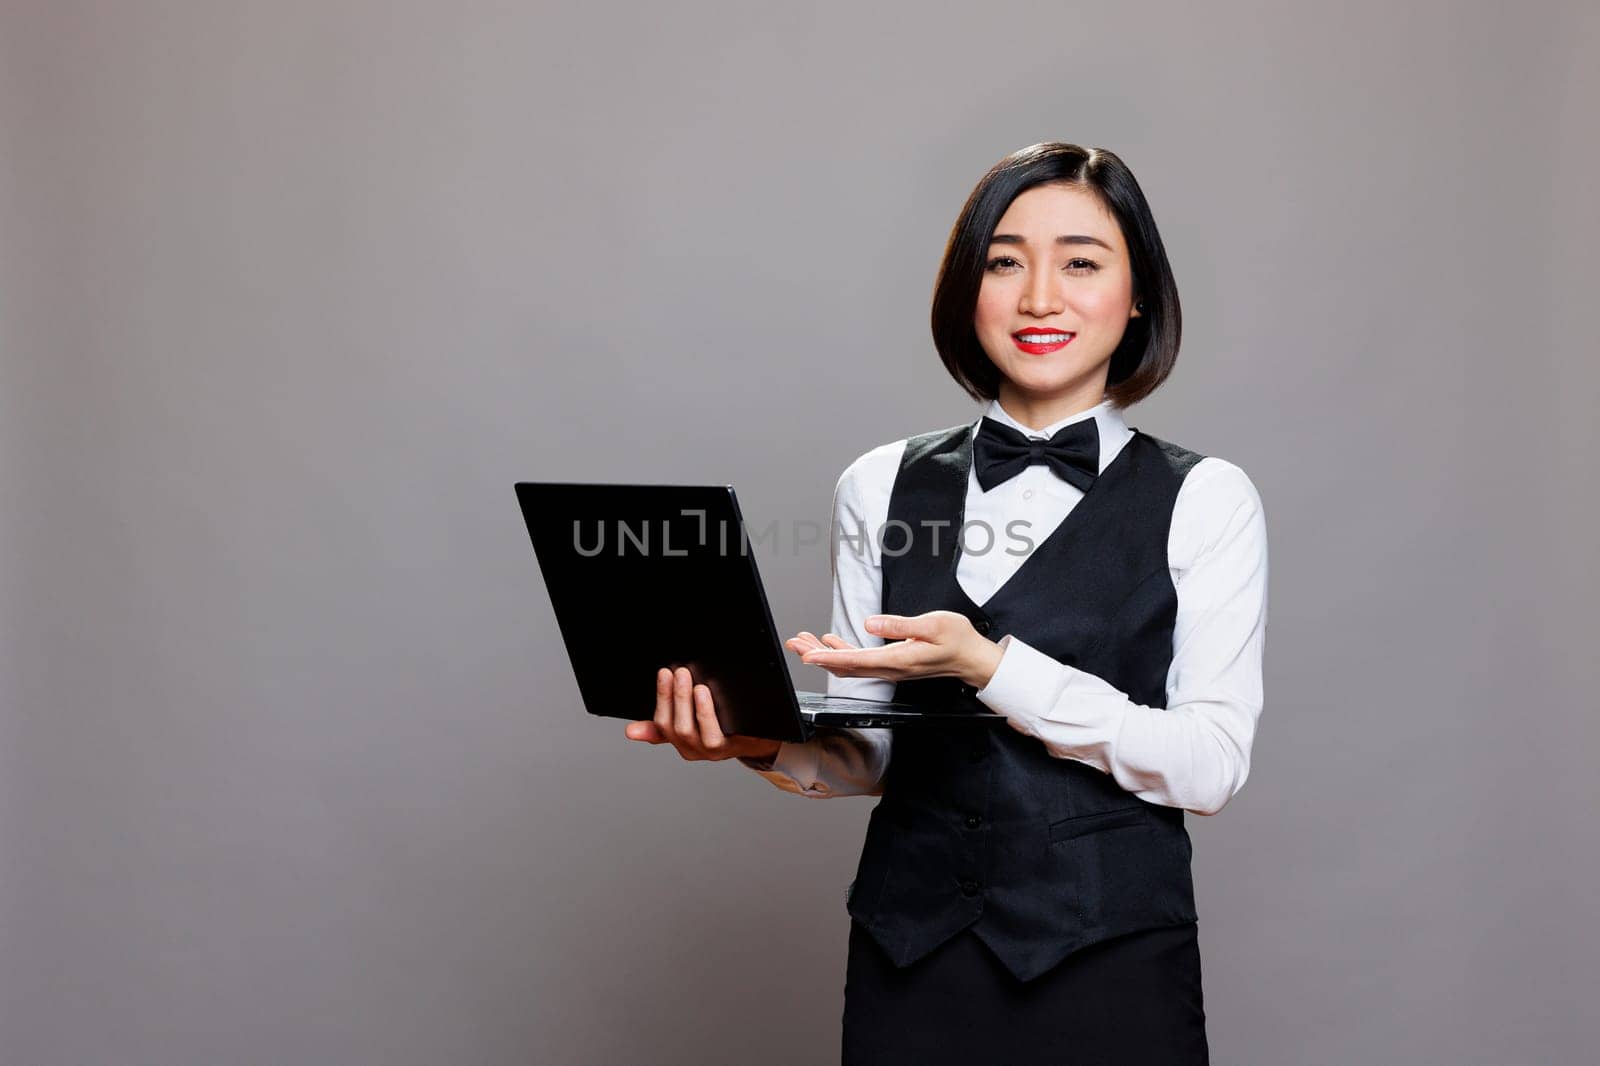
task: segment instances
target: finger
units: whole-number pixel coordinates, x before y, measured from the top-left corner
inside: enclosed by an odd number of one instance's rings
[[[692,675],[687,668],[678,668],[674,673],[673,712],[673,731],[681,737],[694,733],[694,727],[691,694],[693,683]]]
[[[920,661],[920,653],[915,645],[897,643],[868,649],[836,649],[814,650],[803,656],[803,663],[820,666],[837,676],[868,676],[897,680],[914,673]]]
[[[852,650],[858,647],[831,633],[823,634],[822,641],[827,647],[835,649]]]
[[[671,731],[674,673],[669,668],[658,669],[656,690],[657,696],[653,720],[659,734],[664,741],[670,739]]]
[[[700,744],[709,752],[717,752],[724,747],[724,735],[716,716],[712,695],[708,687],[704,684],[695,686],[693,692],[696,718],[699,725]]]
[[[852,666],[886,661],[886,653],[892,650],[898,652],[898,646],[888,646],[866,649],[854,647],[841,642],[837,645],[820,646],[809,650],[801,657],[803,662],[816,665]]]
[[[805,664],[819,666],[832,675],[838,677],[849,677],[862,676],[859,672],[863,664],[849,659],[850,651],[840,649],[824,648],[811,650],[801,659]]]
[[[865,626],[870,633],[889,639],[925,636],[928,627],[923,616],[910,617],[897,615],[880,614],[871,616],[865,620]]]
[[[629,722],[625,731],[628,739],[654,744],[666,743],[666,739],[654,721],[648,720]]]
[[[674,743],[685,758],[697,758],[702,756],[693,712],[693,678],[688,668],[679,668],[675,673],[673,712]]]
[[[792,651],[801,655],[812,650],[825,650],[828,646],[813,635],[808,633],[801,637],[792,638],[788,645]]]

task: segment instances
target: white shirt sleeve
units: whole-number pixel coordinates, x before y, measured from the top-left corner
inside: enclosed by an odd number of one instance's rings
[[[1264,701],[1261,668],[1267,610],[1268,561],[1264,513],[1257,490],[1239,466],[1209,456],[1189,472],[1176,500],[1168,554],[1178,600],[1166,709],[1141,706],[1100,677],[1064,664],[1008,635],[998,670],[976,698],[1007,717],[1012,728],[1042,741],[1052,756],[1080,761],[1112,775],[1120,786],[1145,800],[1206,815],[1215,814],[1239,791],[1248,776],[1253,737]]]
[[[882,646],[884,639],[865,632],[864,619],[882,611],[881,561],[875,535],[882,522],[867,513],[880,507],[876,483],[863,487],[862,480],[871,480],[890,453],[877,449],[848,466],[835,486],[830,544],[830,569],[833,581],[831,632],[858,647]],[[814,737],[803,743],[783,742],[770,764],[744,757],[739,760],[782,790],[813,798],[882,794],[882,781],[891,754],[891,730],[882,728],[866,729],[817,727]],[[895,683],[879,678],[846,678],[829,675],[826,690],[829,695],[886,700],[892,699]]]

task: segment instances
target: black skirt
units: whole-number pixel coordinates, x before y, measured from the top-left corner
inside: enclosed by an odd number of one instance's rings
[[[852,920],[850,929],[843,1026],[843,1066],[938,1066],[944,1064],[1003,1066],[1208,1066],[1208,1056],[1196,923],[1133,932],[1084,948],[1033,981],[1019,982],[969,928],[905,969],[896,968],[868,933]]]

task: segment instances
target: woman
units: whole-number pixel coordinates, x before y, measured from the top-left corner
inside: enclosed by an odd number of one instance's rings
[[[683,670],[659,672],[655,720],[628,725],[630,738],[674,745],[686,759],[739,758],[778,787],[807,796],[880,795],[847,903],[851,919],[844,1010],[845,1063],[1206,1063],[1208,1058],[1186,812],[1214,815],[1244,784],[1261,701],[1267,567],[1264,515],[1255,487],[1239,467],[1143,433],[1125,423],[1121,410],[1150,394],[1173,370],[1180,339],[1179,297],[1143,191],[1121,160],[1109,151],[1049,142],[1024,148],[995,164],[969,196],[948,242],[933,301],[933,340],[949,373],[987,409],[979,420],[871,449],[843,471],[835,496],[833,633],[799,633],[787,646],[830,673],[829,693],[995,711],[1011,727],[959,724],[892,730],[827,730],[803,745],[721,735],[707,689]]]

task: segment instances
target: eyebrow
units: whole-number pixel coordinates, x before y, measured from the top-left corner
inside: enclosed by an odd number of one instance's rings
[[[1057,245],[1094,245],[1104,248],[1108,251],[1115,251],[1112,247],[1100,239],[1089,235],[1076,234],[1057,236],[1053,242]],[[1018,235],[1010,234],[994,234],[991,239],[991,244],[1026,245],[1026,240]]]

